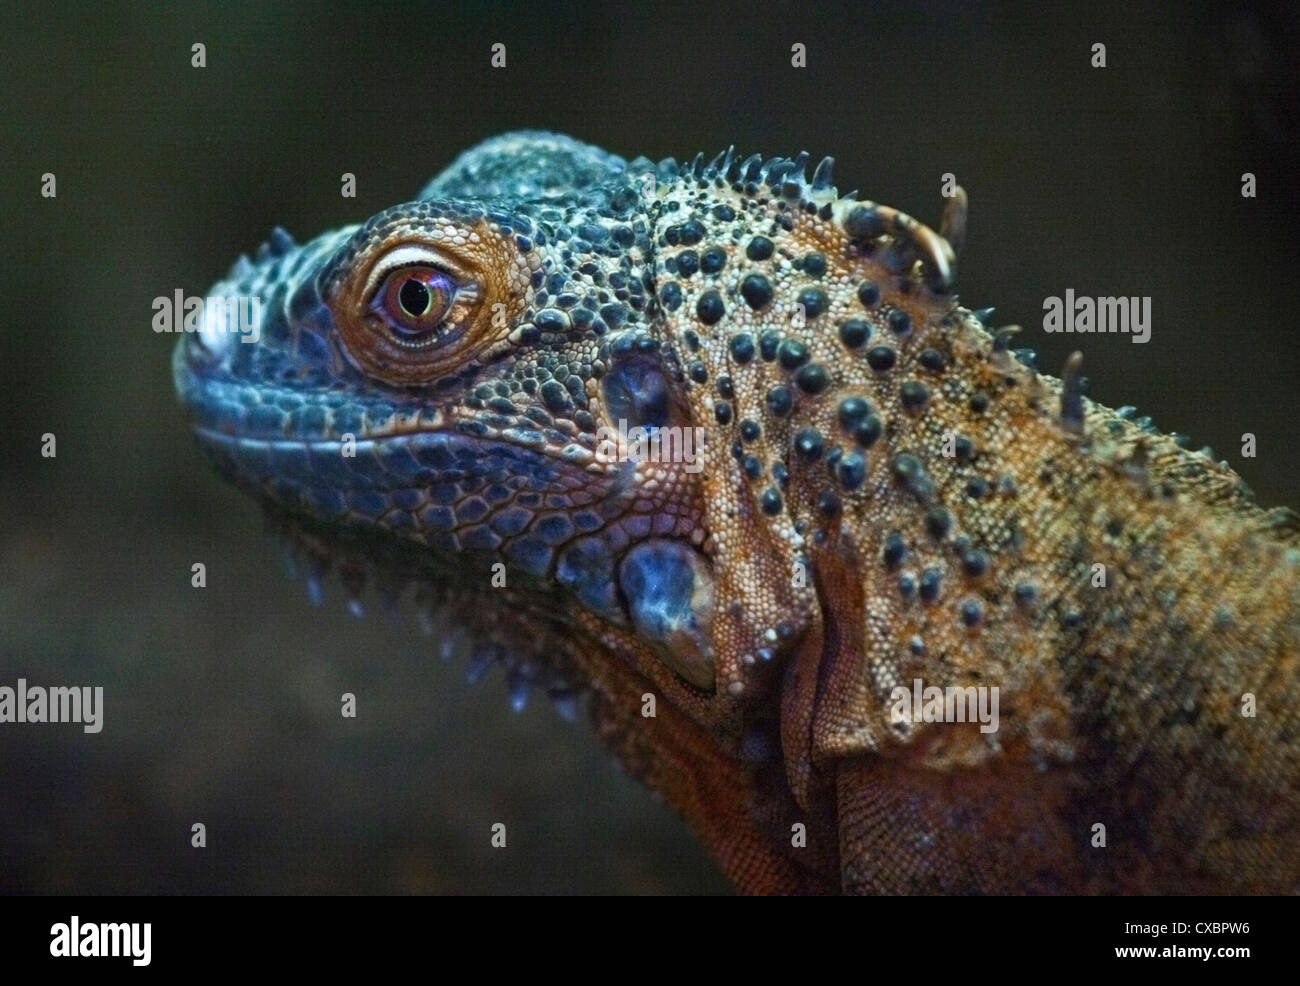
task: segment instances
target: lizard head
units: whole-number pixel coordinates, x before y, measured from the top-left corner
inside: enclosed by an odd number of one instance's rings
[[[682,369],[655,325],[649,209],[637,176],[622,160],[553,134],[501,137],[465,155],[414,201],[387,209],[364,223],[297,244],[278,229],[253,260],[241,259],[208,299],[257,298],[258,323],[243,333],[221,331],[210,318],[175,350],[174,377],[200,443],[229,478],[254,494],[315,569],[331,563],[349,579],[414,581],[471,620],[493,613],[489,628],[507,650],[566,649],[573,631],[613,647],[681,693],[708,694],[715,688],[707,632],[713,606],[699,472],[700,450],[681,389]]]

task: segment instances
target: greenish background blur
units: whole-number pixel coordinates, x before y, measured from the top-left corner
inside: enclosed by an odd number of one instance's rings
[[[0,683],[104,685],[107,725],[94,737],[71,725],[0,726],[0,891],[23,892],[723,892],[726,886],[679,820],[617,768],[584,724],[566,726],[538,696],[521,716],[509,712],[501,672],[470,688],[462,664],[442,665],[410,616],[350,618],[334,581],[319,612],[283,573],[254,505],[221,483],[194,449],[171,393],[171,338],[150,331],[151,299],[180,289],[198,295],[277,223],[303,238],[408,199],[461,149],[508,127],[555,128],[627,156],[690,158],[696,151],[835,154],[838,184],[937,223],[942,173],[953,172],[971,195],[971,224],[958,283],[964,301],[1022,325],[1049,373],[1080,347],[1098,400],[1131,404],[1231,460],[1267,505],[1297,505],[1296,320],[1300,305],[1297,220],[1300,6],[1100,3],[1067,13],[1050,4],[723,5],[705,0],[688,6],[432,4],[423,7],[283,5],[8,6],[0,33],[0,363],[4,373],[0,464]],[[1044,336],[1041,302],[1069,287],[1081,294],[1153,296],[1153,338]],[[359,695],[359,719],[340,719],[339,694]],[[489,848],[489,825],[507,822],[509,849]],[[192,562],[208,564],[209,588],[189,588]],[[188,847],[192,822],[208,825],[208,849]],[[339,198],[342,172],[358,175],[358,199]],[[1240,435],[1257,434],[1259,458],[1240,459]],[[42,433],[57,434],[57,459],[38,456]],[[39,197],[40,175],[57,174],[57,199]],[[489,67],[492,43],[507,44],[508,68]],[[1089,67],[1092,43],[1106,43],[1108,68]],[[189,67],[194,41],[207,44],[207,69]],[[1258,175],[1258,198],[1239,195],[1244,171]],[[807,45],[807,69],[789,65],[794,42]]]

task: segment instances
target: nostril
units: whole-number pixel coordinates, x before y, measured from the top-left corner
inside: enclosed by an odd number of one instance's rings
[[[200,368],[210,367],[221,359],[225,351],[226,341],[222,336],[200,332],[192,332],[186,334],[183,344],[186,362],[193,367]]]

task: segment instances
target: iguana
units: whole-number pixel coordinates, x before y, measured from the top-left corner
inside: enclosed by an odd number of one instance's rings
[[[599,735],[632,771],[682,813],[736,886],[745,892],[1095,893],[1295,892],[1300,885],[1297,753],[1300,748],[1300,524],[1289,510],[1262,511],[1229,466],[1158,432],[1127,407],[1114,412],[1087,399],[1076,355],[1055,380],[951,292],[966,219],[966,194],[954,188],[938,232],[893,209],[836,193],[830,159],[737,157],[629,161],[560,135],[521,131],[493,138],[460,156],[413,200],[300,245],[278,228],[252,261],[242,258],[208,298],[257,297],[262,307],[253,334],[208,317],[175,348],[174,381],[201,444],[227,476],[254,494],[318,576],[332,564],[353,595],[369,580],[390,598],[412,585],[439,633],[460,624],[505,664],[514,688],[542,687],[567,708],[585,700]]]

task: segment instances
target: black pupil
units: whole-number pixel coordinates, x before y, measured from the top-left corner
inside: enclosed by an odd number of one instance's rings
[[[426,313],[431,303],[431,294],[427,286],[416,278],[408,278],[402,286],[399,292],[399,301],[403,309],[407,314],[418,317]]]

